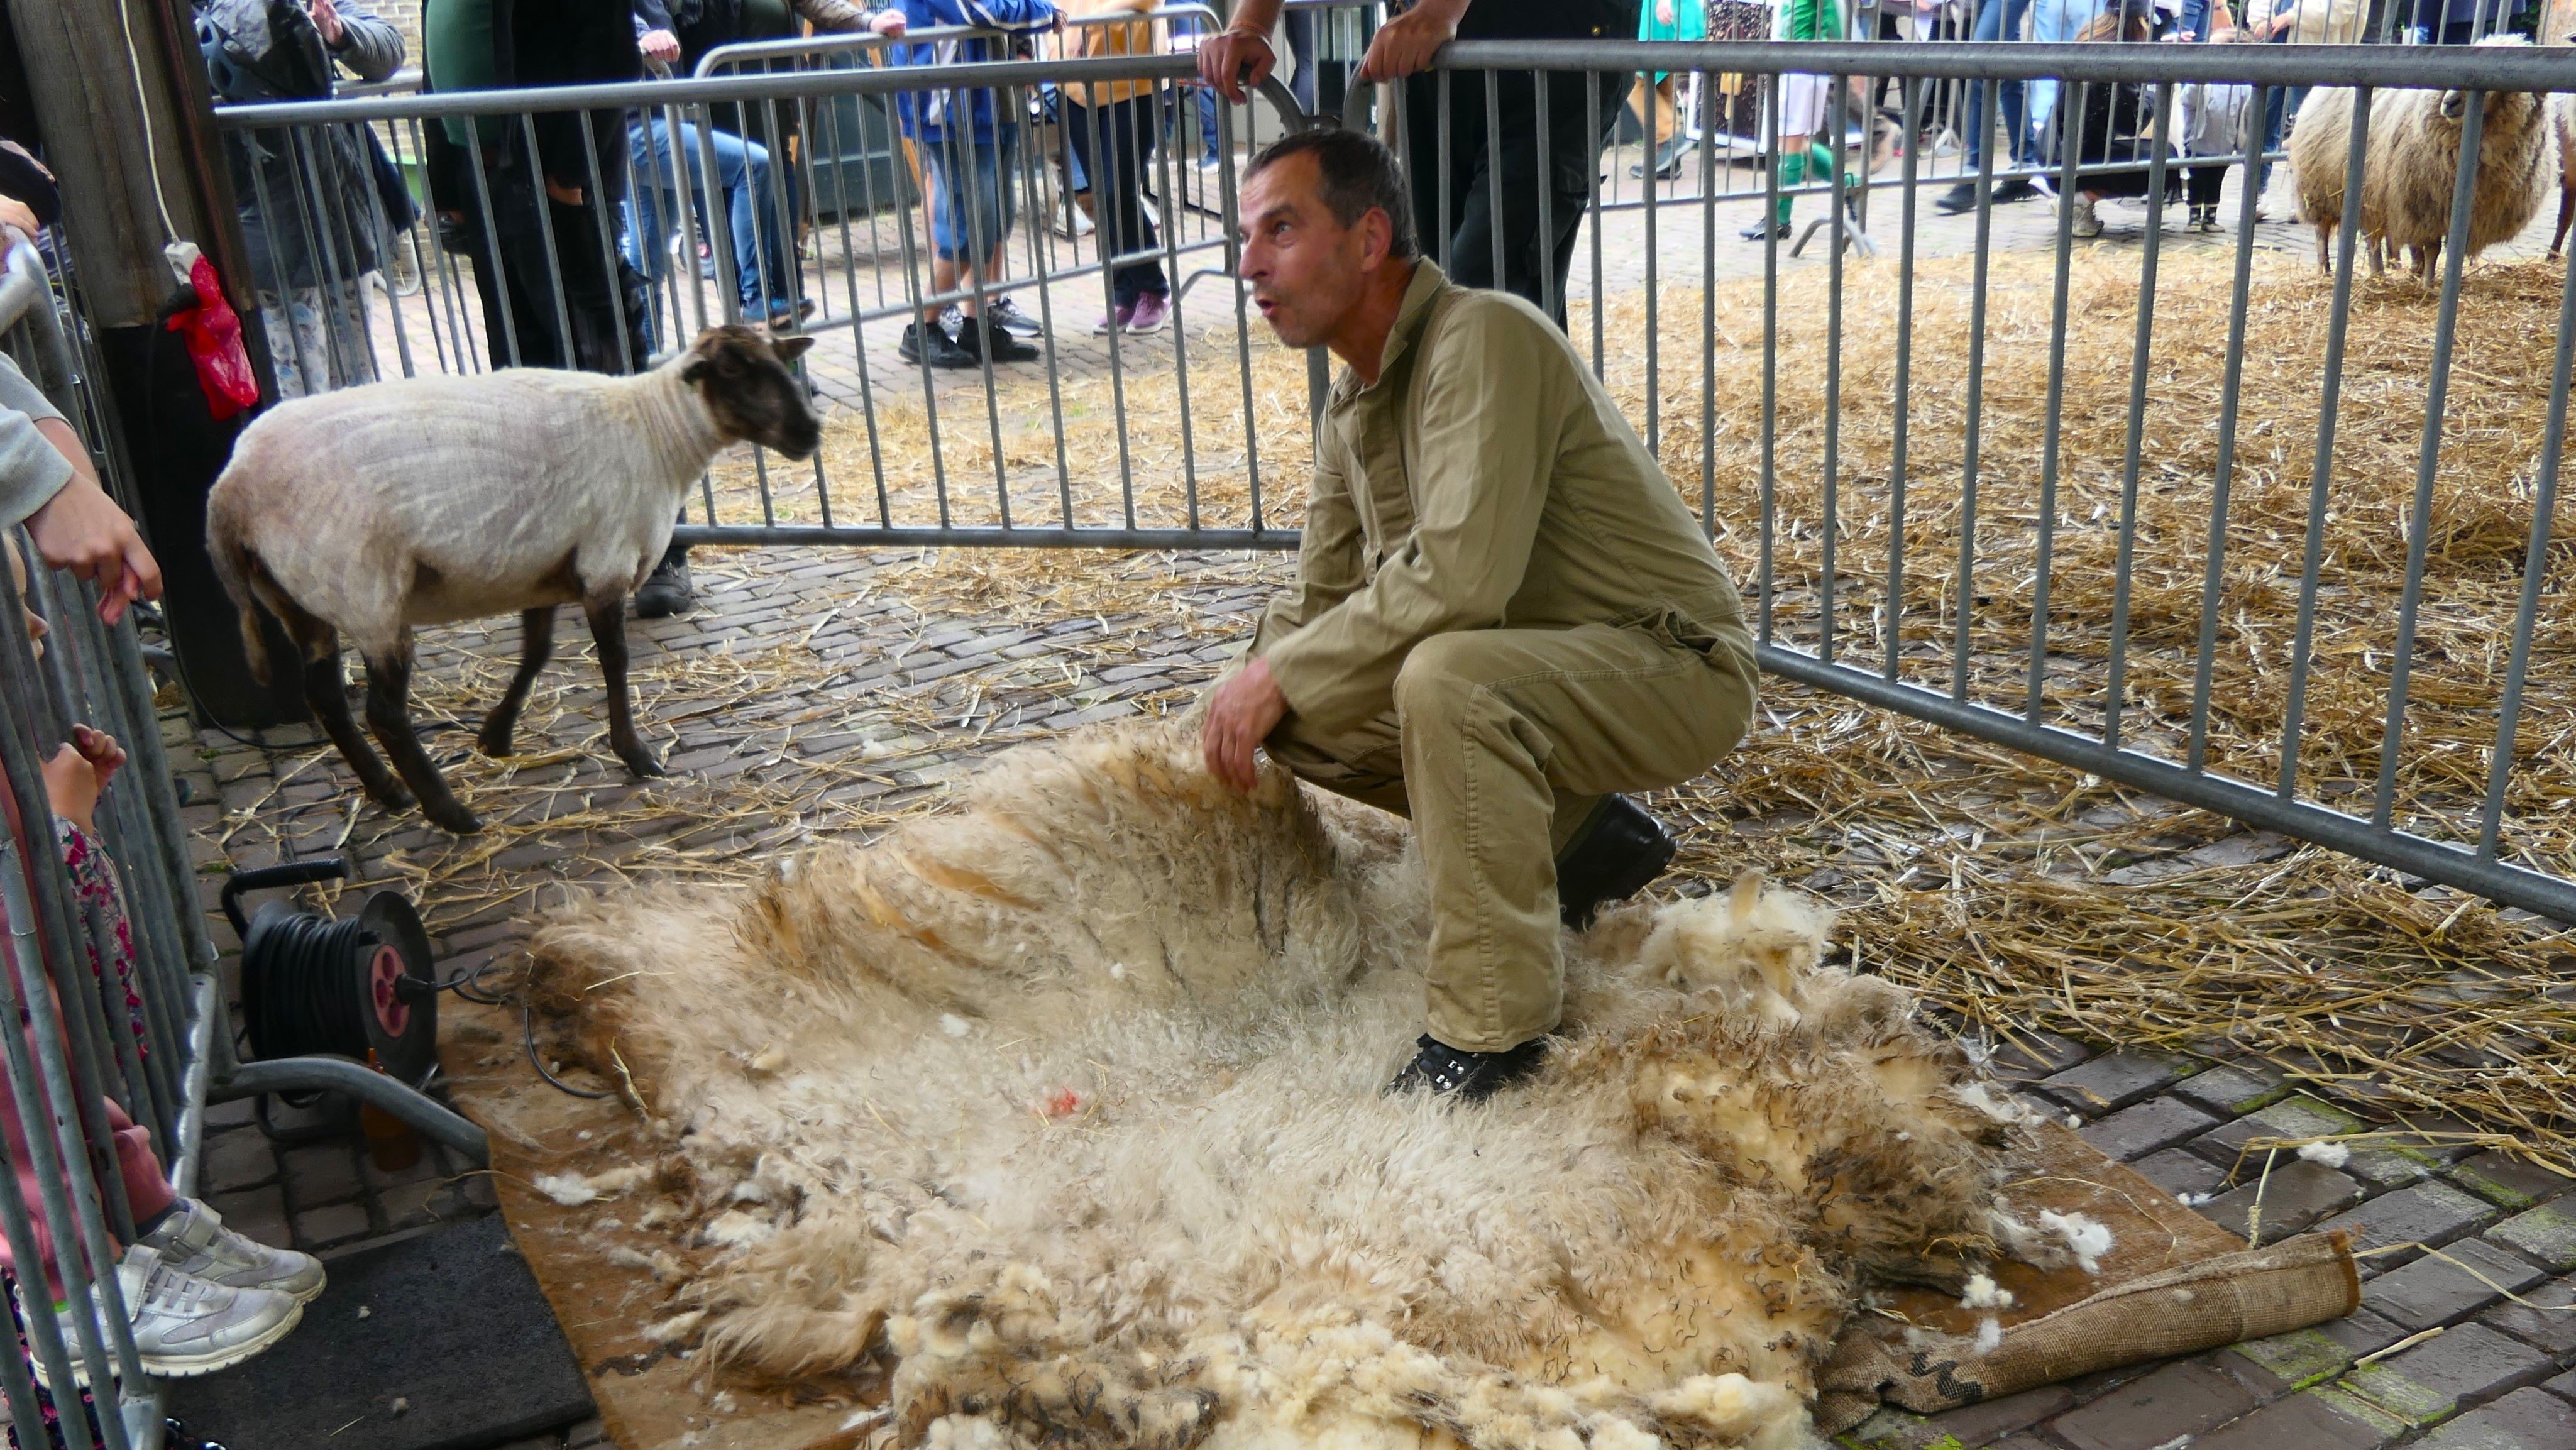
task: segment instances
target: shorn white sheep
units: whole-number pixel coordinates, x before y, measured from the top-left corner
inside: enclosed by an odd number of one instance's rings
[[[2021,1114],[1987,1095],[1961,1048],[1921,1022],[1901,989],[1821,962],[1830,912],[1748,877],[1723,896],[1617,908],[1569,943],[1565,1027],[1539,1077],[1471,1110],[1381,1090],[1419,1024],[1427,908],[1420,859],[1402,822],[1266,772],[1248,799],[1209,778],[1188,720],[1100,727],[1000,756],[955,811],[909,820],[870,845],[827,844],[786,859],[760,884],[621,892],[555,913],[531,939],[531,995],[559,1042],[635,1094],[649,1157],[602,1177],[632,1186],[562,1229],[597,1255],[652,1264],[678,1296],[648,1310],[654,1333],[748,1372],[829,1387],[854,1366],[888,1361],[897,1445],[1414,1450],[1426,1443],[1509,1450],[1799,1446],[1820,1367],[1871,1277],[1965,1285],[2006,1228],[2002,1146]]]
[[[410,724],[407,702],[415,626],[522,611],[523,662],[477,736],[487,755],[509,755],[518,711],[551,650],[557,607],[579,602],[593,632],[607,686],[611,748],[637,776],[663,773],[635,730],[626,679],[624,600],[666,548],[686,489],[721,448],[747,439],[801,460],[819,445],[821,424],[789,364],[810,346],[810,337],[771,339],[740,325],[707,329],[687,352],[632,378],[534,368],[384,382],[281,403],[244,431],[208,502],[208,544],[219,576],[236,605],[253,672],[268,678],[258,609],[276,616],[301,655],[305,696],[372,798],[399,811],[416,795],[430,820],[458,834],[480,829],[428,758]],[[390,775],[352,719],[339,654],[344,634],[368,664],[367,720],[401,778]]]
[[[2399,251],[2409,252],[2416,275],[2429,281],[2449,233],[2468,93],[2459,90],[2391,89],[2373,93],[2360,201],[2360,234],[2376,273]],[[2550,180],[2546,162],[2552,138],[2546,93],[2499,91],[2486,93],[2466,245],[2467,258],[2518,234],[2537,214]],[[2298,112],[2290,147],[2302,218],[2316,229],[2320,269],[2330,266],[2330,246],[2342,219],[2355,93],[2345,87],[2311,90]],[[2500,36],[2479,43],[2492,46],[2527,46],[2520,36]]]

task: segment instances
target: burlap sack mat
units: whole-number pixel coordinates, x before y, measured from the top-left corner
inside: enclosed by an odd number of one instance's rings
[[[2294,1330],[2348,1314],[2360,1303],[2361,1285],[2345,1234],[2308,1234],[2282,1243],[2225,1255],[2117,1284],[2070,1305],[2003,1330],[1993,1348],[1980,1352],[1972,1339],[1918,1329],[1896,1342],[1868,1332],[1846,1333],[1822,1375],[1815,1417],[1818,1430],[1830,1435],[1858,1424],[1884,1400],[1922,1414],[1950,1409],[2122,1365],[2196,1352]]]

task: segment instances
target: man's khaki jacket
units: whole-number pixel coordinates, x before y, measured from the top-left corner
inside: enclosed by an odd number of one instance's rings
[[[1740,597],[1694,517],[1563,334],[1529,303],[1505,293],[1456,287],[1427,258],[1417,262],[1375,385],[1362,386],[1346,368],[1335,384],[1321,428],[1295,591],[1271,604],[1250,651],[1266,660],[1292,711],[1308,729],[1338,731],[1391,711],[1395,679],[1413,645],[1437,633],[1494,628],[1562,628],[1593,623],[1646,629],[1688,649],[1743,642]]]

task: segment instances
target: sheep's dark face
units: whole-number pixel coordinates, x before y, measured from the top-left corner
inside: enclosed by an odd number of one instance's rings
[[[820,444],[821,424],[804,385],[788,366],[810,349],[813,339],[805,335],[771,338],[747,326],[727,325],[708,329],[697,340],[680,378],[696,387],[725,436],[755,442],[799,461],[812,455]]]

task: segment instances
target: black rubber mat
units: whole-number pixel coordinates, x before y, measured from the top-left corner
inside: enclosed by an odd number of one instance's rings
[[[347,1445],[374,1450],[478,1450],[575,1422],[592,1414],[592,1401],[570,1348],[499,1215],[493,1214],[328,1262],[329,1285],[292,1336],[257,1359],[221,1374],[170,1383],[170,1408],[193,1432],[235,1450],[309,1450]]]

